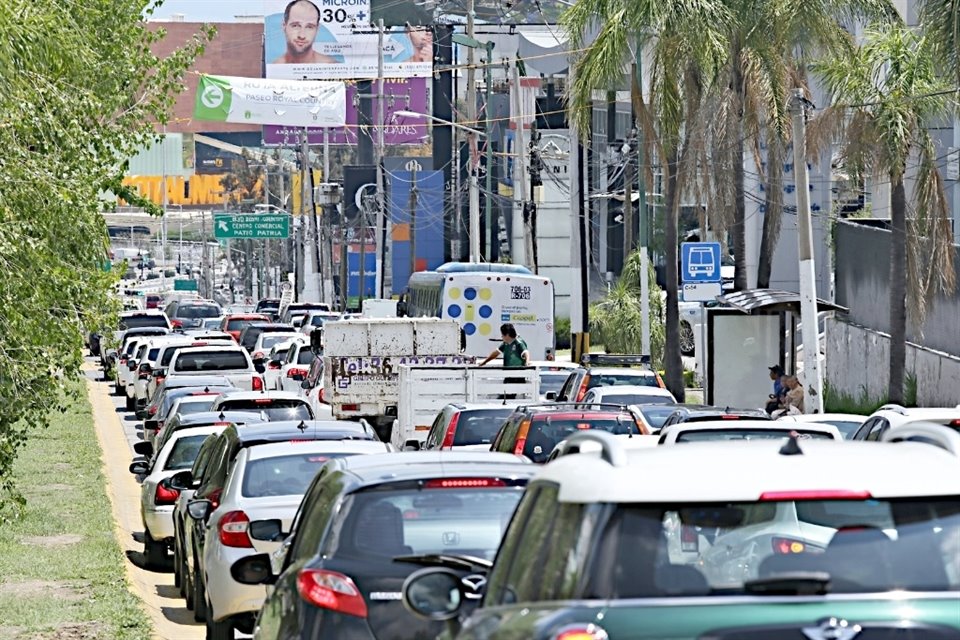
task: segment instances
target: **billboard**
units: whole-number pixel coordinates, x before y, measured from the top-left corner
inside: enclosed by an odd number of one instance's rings
[[[264,50],[266,77],[280,79],[341,80],[378,78],[378,35],[370,22],[370,0],[264,0]],[[385,77],[397,78],[428,77],[432,75],[433,46],[431,28],[418,26],[391,27],[385,35],[382,51]]]
[[[386,123],[384,132],[385,144],[392,145],[412,144],[419,145],[429,140],[426,118],[394,115],[396,111],[409,111],[419,113],[429,113],[429,82],[426,78],[386,79],[384,83]],[[359,129],[357,85],[348,85],[346,91],[346,126],[328,128],[328,143],[340,145],[357,145]],[[263,126],[263,144],[267,146],[294,146],[300,142],[301,128],[289,126]],[[308,140],[311,145],[323,144],[323,128],[308,127]],[[376,100],[374,100],[372,122],[380,123]],[[371,90],[375,93],[378,85],[374,82]],[[376,140],[376,128],[372,134]]]
[[[416,271],[431,270],[444,263],[444,177],[442,171],[401,171],[389,172],[389,219],[393,222],[391,255],[392,259],[393,294],[400,294],[405,290],[411,271],[411,204],[415,207],[415,229]]]
[[[348,305],[354,307],[358,305],[360,290],[360,253],[354,251],[352,246],[347,254],[347,265],[348,269],[347,290]],[[377,268],[375,246],[367,245],[363,257],[364,270],[363,279],[363,292],[365,298],[375,298],[376,267]]]

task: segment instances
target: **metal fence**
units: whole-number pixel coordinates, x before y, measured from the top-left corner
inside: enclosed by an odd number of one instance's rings
[[[835,258],[836,272],[835,281],[836,303],[849,308],[849,321],[878,331],[889,333],[890,232],[885,226],[840,220],[835,227]],[[925,324],[921,327],[917,326],[908,313],[907,339],[922,346],[960,356],[960,290],[948,295],[939,295],[929,304]],[[955,246],[954,264],[957,271],[957,281],[960,282],[960,246]]]

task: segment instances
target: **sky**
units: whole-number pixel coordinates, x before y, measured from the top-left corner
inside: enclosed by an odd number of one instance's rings
[[[228,22],[233,21],[235,15],[263,15],[263,4],[261,0],[165,0],[160,8],[156,10],[152,17],[156,19],[169,19],[171,15],[179,13],[184,14],[186,22]]]

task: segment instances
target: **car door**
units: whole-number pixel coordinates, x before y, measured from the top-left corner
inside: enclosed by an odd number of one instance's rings
[[[889,429],[889,422],[884,418],[878,417],[874,419],[874,423],[869,431],[864,440],[877,442],[880,441],[883,435]]]
[[[574,390],[579,386],[578,381],[580,377],[580,372],[571,372],[568,376],[557,396],[556,400],[559,402],[569,401],[571,396],[574,394]]]
[[[441,410],[435,418],[432,424],[429,432],[424,443],[424,449],[427,450],[439,449],[442,443],[446,431],[446,427],[449,423],[449,411],[445,410]]]

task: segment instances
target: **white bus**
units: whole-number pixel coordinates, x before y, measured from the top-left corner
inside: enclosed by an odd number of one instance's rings
[[[533,361],[553,359],[555,352],[554,315],[554,286],[549,278],[534,274],[524,266],[505,264],[447,263],[433,271],[412,273],[402,300],[405,315],[413,317],[434,317],[457,320],[463,329],[466,343],[465,354],[484,357],[501,343],[500,326],[504,323],[513,323],[518,334],[526,343]]]

